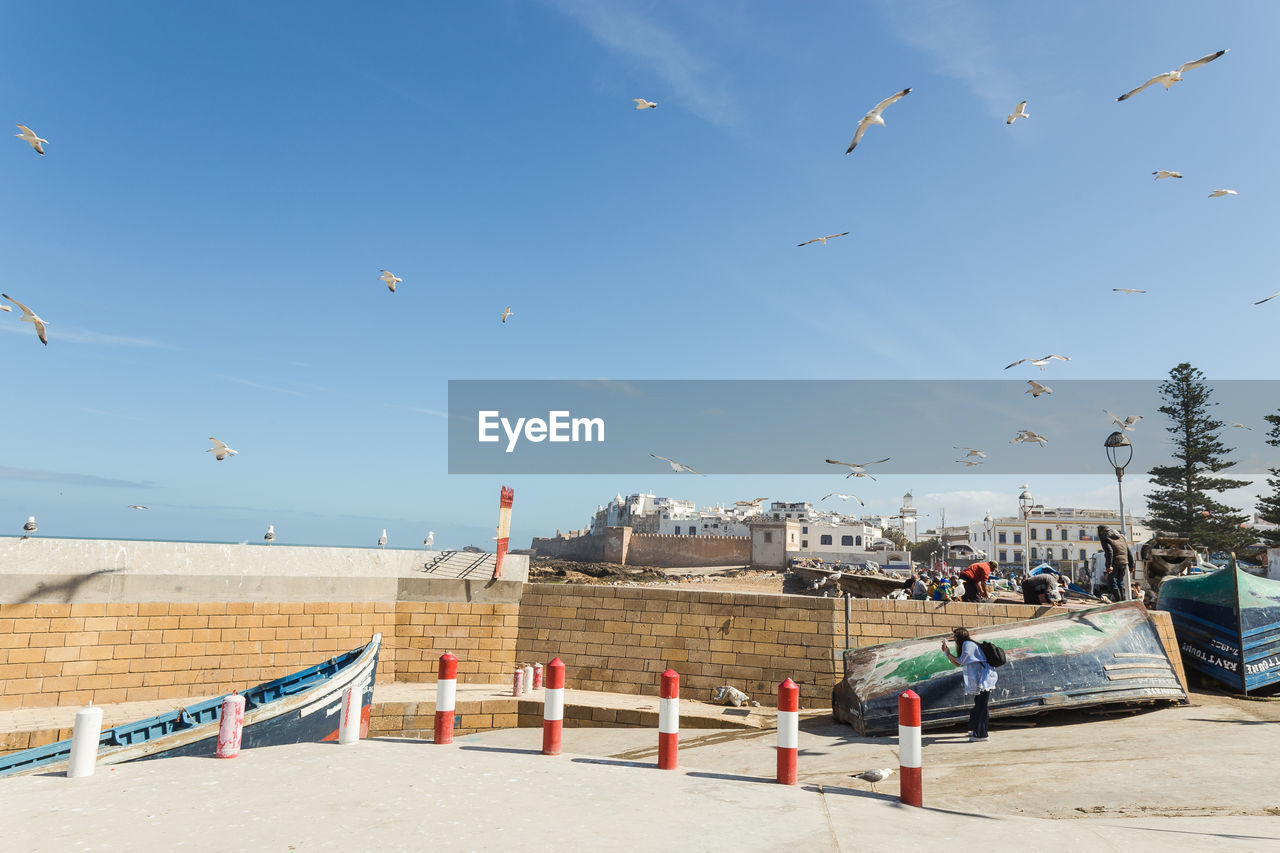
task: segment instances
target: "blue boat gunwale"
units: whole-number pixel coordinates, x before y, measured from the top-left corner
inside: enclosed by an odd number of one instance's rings
[[[147,757],[145,750],[124,758],[121,753],[182,734],[181,742],[202,739],[216,733],[216,727],[220,725],[222,703],[229,695],[244,695],[246,701],[244,725],[248,727],[258,719],[290,711],[295,705],[290,699],[302,699],[317,689],[325,687],[337,676],[345,672],[356,673],[362,661],[375,659],[383,636],[376,632],[368,643],[311,666],[240,691],[233,691],[159,715],[112,727],[101,732],[98,743],[98,762],[107,764]],[[65,740],[0,756],[0,777],[34,772],[66,762],[69,758],[72,739]]]

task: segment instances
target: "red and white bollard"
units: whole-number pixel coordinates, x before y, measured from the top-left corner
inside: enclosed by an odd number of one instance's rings
[[[455,715],[457,659],[452,653],[445,653],[439,658],[438,675],[436,686],[436,695],[433,743],[438,744],[452,744]]]
[[[245,697],[237,693],[225,697],[221,705],[219,732],[216,744],[215,758],[236,758],[241,751],[244,712],[246,705]]]
[[[533,688],[534,676],[534,670],[531,664],[525,664],[523,667],[523,676],[522,693],[526,695],[531,693]]]
[[[540,662],[533,665],[533,680],[532,685],[533,689],[541,689],[543,686],[543,666]]]
[[[777,722],[777,783],[792,785],[797,784],[798,728],[798,711],[799,689],[792,679],[788,678],[778,687]]]
[[[339,744],[348,744],[358,742],[360,738],[362,710],[364,690],[362,686],[348,686],[344,692],[340,718],[339,737]]]
[[[906,805],[922,807],[922,752],[921,729],[921,707],[920,696],[909,689],[899,695],[899,744],[900,766],[900,802]]]
[[[517,666],[513,673],[512,688],[512,696],[518,697],[522,695],[523,691],[523,683],[524,671],[522,667]]]
[[[544,693],[544,721],[542,754],[547,755],[559,755],[561,751],[562,727],[564,703],[565,665],[557,656],[546,667],[546,683]]]
[[[67,777],[74,778],[91,776],[94,772],[100,739],[103,714],[102,707],[94,706],[91,701],[88,707],[79,710],[76,714],[67,772]]]
[[[661,675],[660,686],[658,761],[658,769],[676,769],[678,760],[679,716],[679,674],[669,668]]]
[[[500,494],[500,504],[499,521],[497,527],[497,537],[495,566],[492,579],[497,580],[501,578],[502,566],[509,547],[510,523],[511,513],[514,497],[514,490],[503,485]]]

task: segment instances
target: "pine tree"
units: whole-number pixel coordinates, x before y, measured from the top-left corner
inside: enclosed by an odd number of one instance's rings
[[[1238,510],[1214,500],[1209,495],[1248,485],[1249,481],[1212,476],[1236,464],[1223,458],[1234,450],[1225,447],[1218,435],[1224,424],[1210,416],[1210,408],[1218,404],[1210,401],[1211,391],[1204,383],[1203,373],[1184,362],[1170,371],[1170,378],[1159,387],[1165,404],[1159,410],[1173,421],[1167,430],[1173,437],[1175,465],[1154,466],[1149,472],[1157,489],[1147,497],[1151,526],[1164,532],[1189,538],[1193,546],[1217,550],[1231,550],[1248,543],[1252,537],[1239,526],[1248,518]]]
[[[1280,467],[1269,468],[1268,484],[1272,489],[1272,493],[1259,499],[1256,510],[1262,520],[1274,524],[1280,524]],[[1275,414],[1265,415],[1266,420],[1273,426],[1268,433],[1267,443],[1272,446],[1280,447],[1280,410]],[[1280,529],[1259,531],[1262,538],[1274,545],[1280,545]]]

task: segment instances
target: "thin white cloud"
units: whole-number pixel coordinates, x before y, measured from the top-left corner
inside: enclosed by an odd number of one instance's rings
[[[449,412],[439,410],[414,407],[405,407],[410,411],[447,419],[449,416]]]
[[[60,326],[50,323],[46,333],[52,343],[70,343],[98,345],[172,349],[172,345],[148,339],[106,334],[86,330]],[[0,322],[0,332],[5,332],[35,337],[30,324],[14,325]]]
[[[676,35],[640,12],[633,3],[599,0],[549,0],[552,6],[581,25],[605,47],[633,58],[648,66],[665,83],[676,99],[692,112],[707,121],[720,126],[731,126],[739,123],[741,114],[725,85],[727,74],[706,58],[697,54]],[[655,91],[629,93],[627,97],[644,97],[662,103],[667,95],[655,86]]]
[[[95,475],[69,472],[60,472],[41,469],[29,469],[0,466],[0,479],[22,480],[26,481],[113,488],[148,489],[153,487],[154,483],[100,477]]]
[[[983,21],[984,12],[970,0],[882,0],[881,7],[895,35],[910,47],[932,57],[939,73],[962,81],[981,99],[988,115],[1006,117],[1023,97],[1018,95],[1013,75],[1001,66],[999,59],[1001,48],[1000,40]]]
[[[263,384],[248,380],[230,376],[222,375],[217,375],[220,379],[275,393],[297,396],[305,396],[300,392],[296,391]]]

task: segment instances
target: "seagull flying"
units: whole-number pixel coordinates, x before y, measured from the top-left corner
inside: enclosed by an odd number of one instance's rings
[[[768,498],[757,498],[750,501],[736,501],[734,505],[744,507],[757,507]]]
[[[1019,103],[1015,111],[1007,117],[1006,124],[1009,125],[1013,124],[1018,118],[1028,118],[1029,114],[1025,110],[1027,103],[1026,99]]]
[[[1143,416],[1137,415],[1133,415],[1127,416],[1123,419],[1107,410],[1103,410],[1104,414],[1108,415],[1117,426],[1126,431],[1133,431],[1135,424],[1143,418]]]
[[[1280,291],[1278,291],[1265,298],[1254,303],[1255,305],[1259,305],[1271,300],[1275,298],[1280,295]]]
[[[1229,426],[1236,428],[1241,428],[1246,429],[1252,431],[1253,428],[1244,424],[1235,422],[1230,422]]]
[[[1042,446],[1048,442],[1047,438],[1033,431],[1024,429],[1019,431],[1017,435],[1008,443],[1036,443]]]
[[[0,305],[0,311],[9,312],[11,312],[12,309],[8,306]]]
[[[45,322],[31,311],[27,306],[10,297],[6,294],[0,293],[0,296],[16,305],[22,312],[21,321],[32,323],[38,337],[42,343],[47,346],[48,341]]]
[[[1229,189],[1216,189],[1209,194],[1208,198],[1222,197],[1228,195],[1238,195],[1237,191]]]
[[[891,768],[866,770],[858,774],[851,774],[851,777],[871,783],[872,791],[878,793],[875,787],[877,783],[882,782],[889,778],[895,770]]]
[[[29,144],[38,154],[42,155],[46,154],[42,146],[49,140],[41,138],[37,135],[28,127],[21,124],[16,125],[22,132],[13,136],[21,139]]]
[[[1135,294],[1146,293],[1147,291],[1142,289],[1122,288],[1112,288],[1112,292],[1120,292],[1128,294]]]
[[[650,453],[650,456],[667,462],[671,467],[673,471],[677,473],[685,471],[702,476],[707,476],[692,468],[669,458]]]
[[[1165,170],[1158,170],[1151,173],[1156,177],[1152,180],[1159,180],[1165,178],[1175,178],[1180,179],[1184,177],[1180,172]]]
[[[264,536],[264,540],[269,543],[275,540],[275,536],[274,525],[269,525],[268,529]]]
[[[845,236],[851,232],[842,232],[837,234],[832,234],[822,237],[812,239],[796,245],[802,247],[814,243],[821,243],[826,246],[827,240],[842,236]]]
[[[1031,387],[1024,393],[1031,393],[1034,399],[1043,394],[1052,394],[1053,392],[1051,387],[1042,384],[1034,380],[1028,380],[1027,382]]]
[[[635,98],[632,100],[636,103],[635,110],[652,109],[658,107],[657,103],[641,98]]]
[[[852,470],[845,477],[867,477],[873,480],[877,479],[865,471],[865,467],[870,465],[883,463],[891,458],[886,456],[885,458],[871,462],[858,464],[845,462],[832,459],[826,459],[826,463],[848,467]]]
[[[840,493],[831,493],[824,496],[821,500],[825,501],[830,498],[836,497],[844,501],[851,499],[856,500],[860,505],[865,506],[865,503],[855,495]]]
[[[957,463],[964,464],[969,467],[975,466],[983,464],[983,461],[979,459],[975,460],[968,459],[955,460]]]
[[[397,283],[402,282],[402,279],[396,276],[386,269],[380,271],[382,272],[380,278],[385,282],[391,292],[395,292]]]
[[[139,505],[129,505],[128,508],[136,510],[147,510],[148,508],[147,506]]]
[[[211,436],[210,441],[214,443],[213,447],[207,449],[206,452],[214,453],[216,461],[222,461],[230,455],[236,455],[237,451],[228,447],[225,443]]]
[[[977,449],[959,446],[953,446],[953,449],[962,449],[967,451],[967,457],[977,457],[982,459],[986,459],[986,454],[984,451]]]
[[[1067,361],[1071,358],[1060,355],[1052,354],[1039,358],[1022,358],[1006,366],[1006,370],[1023,363],[1029,362],[1039,367],[1043,371],[1046,365],[1052,360],[1055,359]]]
[[[1229,49],[1224,49],[1198,59],[1182,64],[1177,69],[1160,74],[1153,77],[1140,86],[1118,97],[1117,101],[1126,100],[1151,85],[1157,83],[1162,84],[1167,92],[1172,85],[1181,80],[1184,72],[1204,65],[1224,55]]]
[[[513,315],[513,312],[511,310],[511,306],[507,306],[505,310],[501,313],[501,321],[504,325],[506,322],[508,317]]]
[[[872,124],[886,125],[881,115],[883,110],[912,91],[911,87],[907,88],[882,101],[864,115],[858,124],[852,140],[847,150],[846,155],[852,152],[859,143],[866,129]]]

